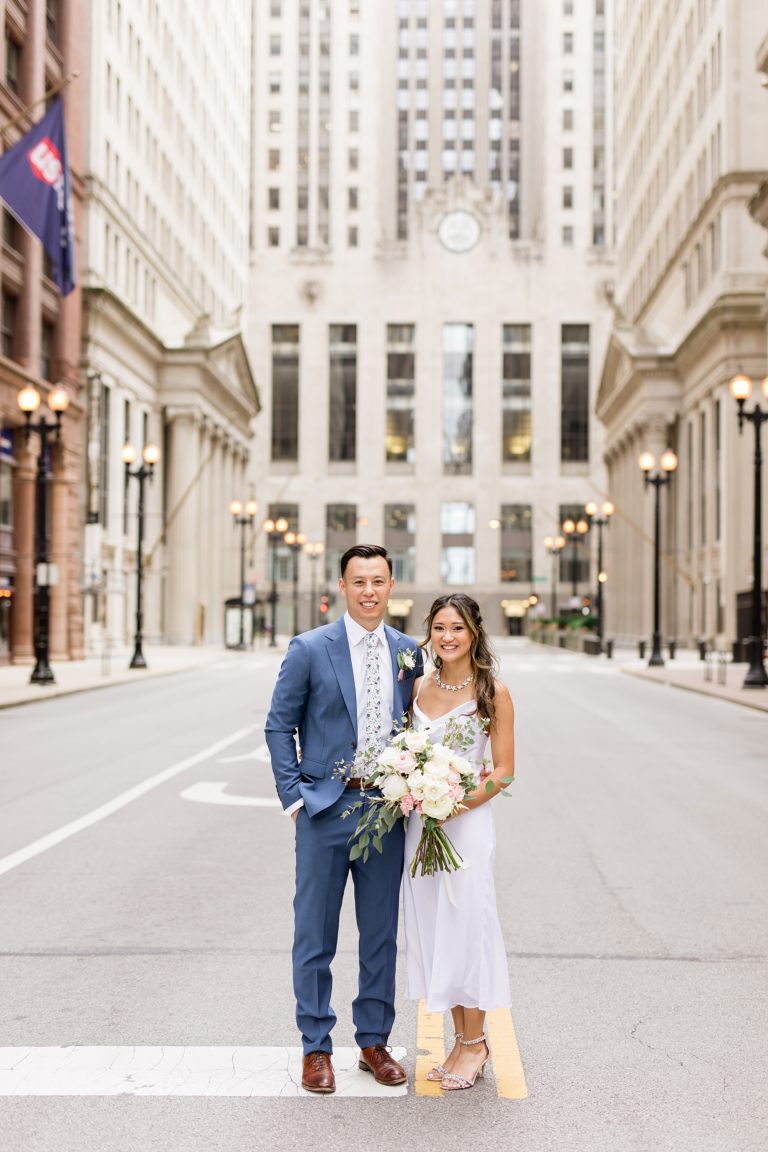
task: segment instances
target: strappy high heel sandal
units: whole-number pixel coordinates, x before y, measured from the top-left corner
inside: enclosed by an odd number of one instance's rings
[[[471,1047],[484,1042],[488,1051],[486,1057],[475,1071],[471,1080],[454,1073],[446,1073],[442,1079],[441,1086],[444,1091],[462,1090],[473,1087],[478,1077],[483,1077],[485,1068],[491,1057],[490,1048],[488,1044],[487,1035],[483,1032],[480,1037],[469,1041],[459,1040],[462,1047]]]
[[[434,1082],[441,1081],[448,1073],[442,1064],[437,1064],[426,1076],[426,1080]],[[454,1041],[461,1041],[464,1035],[464,1032],[456,1032],[454,1035]]]

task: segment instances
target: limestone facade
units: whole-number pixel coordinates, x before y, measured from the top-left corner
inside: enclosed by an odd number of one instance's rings
[[[641,450],[673,448],[680,460],[671,484],[662,494],[662,632],[687,644],[716,639],[723,645],[738,637],[737,597],[749,593],[752,558],[753,435],[748,426],[739,437],[736,406],[727,385],[737,371],[747,372],[759,382],[767,372],[765,302],[768,273],[764,252],[765,236],[748,210],[768,171],[767,101],[755,71],[755,52],[765,35],[765,12],[759,1],[617,4],[616,118],[617,164],[617,267],[613,322],[596,409],[605,427],[605,456],[611,493],[619,509],[612,528],[617,560],[608,587],[614,633],[647,638],[651,632],[653,561],[653,495],[645,490],[637,461]]]

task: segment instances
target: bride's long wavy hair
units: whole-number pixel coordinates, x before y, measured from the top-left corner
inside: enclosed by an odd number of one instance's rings
[[[430,658],[438,672],[443,664],[442,658],[430,648],[431,631],[435,617],[443,608],[453,608],[460,616],[470,632],[472,639],[470,653],[478,715],[492,724],[495,718],[495,677],[498,667],[498,662],[491,649],[478,604],[474,599],[464,593],[451,593],[437,598],[433,603],[425,620],[426,637],[420,646],[429,652]]]

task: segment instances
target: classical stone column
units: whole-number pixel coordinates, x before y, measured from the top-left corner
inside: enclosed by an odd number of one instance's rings
[[[233,496],[224,489],[223,476],[223,433],[221,427],[217,425],[211,430],[211,447],[213,454],[210,466],[212,522],[219,525],[218,533],[223,533],[230,525],[228,508]],[[208,573],[209,601],[207,639],[213,642],[220,642],[223,634],[223,611],[224,593],[222,580],[223,562],[223,537],[219,536],[219,546],[209,548],[208,554]]]
[[[204,527],[200,521],[198,471],[200,463],[199,413],[191,409],[171,410],[168,415],[169,421],[167,473],[168,492],[167,501],[166,561],[168,576],[166,587],[166,638],[170,643],[190,644],[194,641],[196,612],[199,599],[198,538]]]

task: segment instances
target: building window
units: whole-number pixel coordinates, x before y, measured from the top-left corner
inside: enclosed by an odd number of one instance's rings
[[[279,57],[281,54],[281,37],[278,35],[271,35],[269,38],[269,52],[271,57]]]
[[[54,367],[53,362],[55,327],[54,323],[44,320],[41,326],[40,367],[41,378],[45,380],[51,381],[54,375],[53,371]]]
[[[533,574],[532,515],[532,505],[506,504],[501,507],[500,523],[501,527],[500,550],[500,581],[531,583]]]
[[[563,109],[563,121],[562,126],[564,131],[572,131],[574,128],[574,111],[571,109]]]
[[[567,170],[573,169],[573,163],[574,155],[573,148],[568,147],[563,149],[562,155],[563,161],[563,168]]]
[[[279,149],[268,149],[268,167],[270,171],[279,172],[281,167],[281,155]]]
[[[340,560],[342,555],[357,542],[357,507],[353,504],[334,504],[326,506],[325,572],[326,581],[334,584],[340,576]]]
[[[562,227],[562,242],[563,246],[570,247],[574,245],[574,228],[570,225],[566,225]]]
[[[571,32],[563,32],[563,50],[564,54],[572,54],[574,50],[574,34]]]
[[[268,246],[274,248],[279,247],[280,239],[280,232],[278,227],[270,226],[267,231],[267,238]]]
[[[279,210],[280,206],[280,189],[272,187],[268,189],[268,206],[269,210]]]
[[[14,335],[16,323],[17,300],[15,296],[3,292],[2,299],[2,354],[9,359],[14,359]]]
[[[330,325],[329,373],[329,458],[330,462],[354,461],[356,457],[357,358],[357,333],[355,325]]]
[[[589,339],[590,333],[588,325],[563,325],[561,331],[561,461],[566,462],[586,462],[589,458]]]
[[[721,404],[721,400],[717,399],[714,405],[713,419],[714,429],[714,475],[715,483],[714,506],[714,536],[715,542],[719,542],[721,538],[722,494],[722,482],[721,478],[722,460]]]
[[[19,94],[19,82],[21,63],[21,47],[6,30],[5,47],[6,45],[6,66],[5,70],[6,84],[10,91],[17,95]]]
[[[503,325],[502,377],[502,461],[506,463],[529,463],[531,459],[532,430],[531,421],[531,325]]]
[[[13,528],[12,472],[10,462],[0,456],[0,527]]]
[[[468,588],[475,583],[475,553],[474,542],[475,520],[474,505],[458,501],[441,504],[441,565],[440,578],[443,583]]]
[[[357,210],[359,207],[359,190],[355,187],[350,187],[348,190],[348,210]]]
[[[269,95],[279,96],[281,93],[282,83],[281,72],[269,72]]]
[[[415,325],[387,325],[387,381],[386,404],[386,462],[414,463],[415,458]]]
[[[707,541],[707,429],[706,415],[703,411],[700,415],[700,459],[699,463],[700,485],[700,545],[706,545]]]
[[[393,562],[393,576],[396,582],[414,583],[416,578],[416,521],[415,506],[410,504],[385,505],[384,514],[385,531],[384,545]]]
[[[46,0],[46,34],[48,39],[54,44],[58,44],[59,18],[59,0]]]
[[[296,461],[298,457],[299,370],[299,325],[273,325],[272,330],[272,432],[271,449],[273,461]]]
[[[562,205],[564,209],[572,209],[574,204],[573,191],[573,186],[564,186],[562,190]]]
[[[348,248],[358,248],[358,228],[355,226],[349,226],[347,233]]]
[[[469,324],[446,324],[443,328],[443,457],[444,473],[469,474],[472,468],[473,378],[474,326]]]
[[[356,172],[359,168],[359,150],[356,148],[350,148],[348,151],[348,162],[349,170]]]

